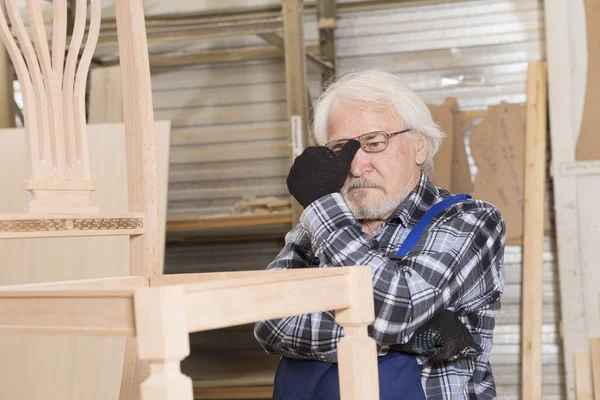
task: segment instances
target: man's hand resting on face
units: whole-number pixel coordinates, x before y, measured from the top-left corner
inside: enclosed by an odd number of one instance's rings
[[[328,194],[339,192],[344,184],[350,169],[352,161],[356,153],[360,148],[360,143],[356,140],[349,140],[342,148],[339,154],[337,155],[327,148],[323,146],[317,146],[307,147],[295,160],[290,170],[287,180],[288,189],[291,195],[305,208],[314,201]]]

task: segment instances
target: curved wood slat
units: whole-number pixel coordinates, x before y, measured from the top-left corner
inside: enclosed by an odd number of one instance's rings
[[[35,177],[40,180],[51,174],[51,153],[49,136],[47,132],[50,128],[50,122],[43,78],[39,63],[34,49],[16,4],[15,0],[6,0],[6,9],[11,23],[15,30],[15,35],[18,41],[27,65],[31,79],[34,96],[30,98],[35,104],[37,124],[33,125],[34,121],[29,121],[29,129],[32,129],[37,137],[40,144],[39,161],[39,168],[41,176]],[[29,108],[33,111],[33,104]]]
[[[47,125],[44,126],[45,132],[43,136],[44,138],[46,152],[44,158],[47,165],[46,170],[47,178],[54,177],[60,177],[60,170],[55,171],[54,168],[58,163],[56,144],[56,139],[55,122],[56,116],[51,93],[52,69],[47,37],[41,9],[40,0],[27,0],[27,5],[29,13],[33,42],[37,56],[33,56],[32,62],[39,66],[43,78],[42,83],[34,82],[34,88],[37,88],[36,92],[37,100],[40,103],[42,111],[47,115]]]
[[[23,121],[26,131],[26,137],[28,150],[29,163],[33,177],[40,175],[39,164],[39,159],[34,156],[40,154],[39,143],[39,138],[37,130],[38,116],[34,104],[34,93],[30,75],[21,52],[14,39],[10,30],[4,13],[2,7],[0,7],[0,34],[14,66],[20,84],[23,97],[23,112],[25,121]],[[6,0],[9,3],[13,0]]]
[[[53,0],[53,7],[54,10],[52,44],[52,70],[50,82],[50,95],[52,102],[54,119],[54,130],[56,145],[57,158],[58,162],[57,166],[59,174],[62,178],[75,179],[73,166],[71,162],[73,156],[69,154],[69,144],[67,140],[65,129],[65,122],[63,110],[64,106],[62,99],[62,89],[67,28],[67,4],[66,0]]]
[[[85,31],[87,11],[87,0],[77,0],[76,5],[76,13],[74,26],[65,66],[65,71],[63,79],[63,107],[65,126],[65,131],[69,145],[68,149],[69,155],[72,159],[73,164],[76,174],[76,179],[85,179],[83,155],[88,151],[82,153],[80,150],[79,139],[75,125],[75,108],[74,97],[75,75],[78,57],[83,41]]]
[[[78,153],[82,160],[84,171],[84,179],[90,179],[89,161],[87,147],[86,119],[85,114],[85,93],[88,73],[92,58],[95,50],[99,35],[101,20],[101,0],[91,0],[91,10],[89,31],[85,47],[77,71],[75,81],[74,104],[76,133],[76,137],[79,138],[78,146]]]

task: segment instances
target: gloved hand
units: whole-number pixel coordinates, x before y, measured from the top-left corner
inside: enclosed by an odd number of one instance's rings
[[[482,351],[481,347],[475,343],[470,332],[454,313],[446,310],[444,310],[416,331],[411,338],[406,344],[397,344],[390,346],[391,350],[407,353],[415,354],[429,357],[429,361],[433,363],[437,363],[441,361],[453,361],[465,357],[474,357],[480,355]]]
[[[349,140],[342,148],[339,154],[337,155],[327,148],[323,146],[317,146],[307,147],[294,161],[287,178],[287,185],[290,193],[305,208],[314,201],[326,195],[340,191],[346,179],[350,169],[351,163],[356,153],[360,148],[360,143],[356,140]]]

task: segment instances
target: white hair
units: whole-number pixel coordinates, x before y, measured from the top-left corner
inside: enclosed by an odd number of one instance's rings
[[[433,159],[438,150],[445,135],[433,120],[430,112],[424,101],[399,78],[392,73],[375,70],[369,70],[350,73],[340,77],[325,90],[315,104],[313,132],[317,144],[323,145],[328,142],[328,124],[329,114],[334,104],[342,103],[349,103],[393,107],[400,121],[413,132],[421,133],[426,136],[428,143],[428,153],[421,169],[426,173],[433,171]]]

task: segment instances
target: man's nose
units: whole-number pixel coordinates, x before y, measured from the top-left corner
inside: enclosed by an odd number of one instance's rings
[[[371,155],[367,153],[361,148],[356,154],[352,162],[350,170],[350,175],[353,177],[359,177],[372,170],[373,168],[371,162]]]

